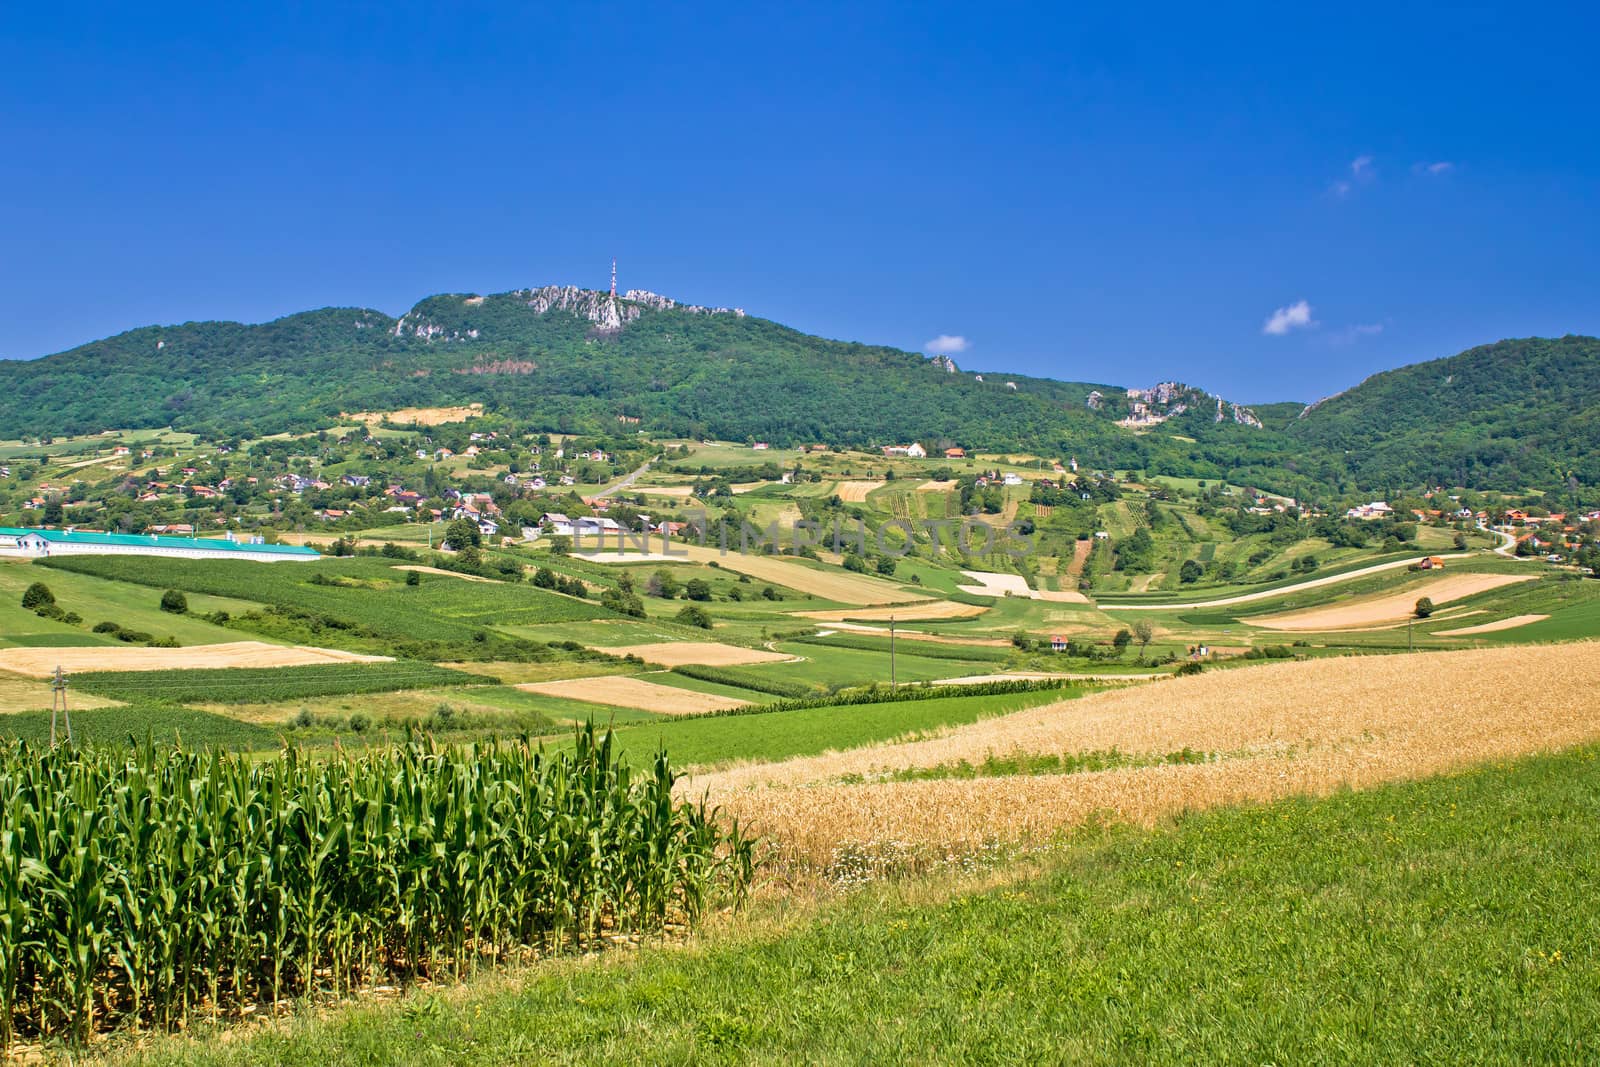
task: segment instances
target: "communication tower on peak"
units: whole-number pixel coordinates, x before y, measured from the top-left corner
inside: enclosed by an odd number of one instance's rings
[[[613,302],[616,297],[616,259],[613,257],[611,265],[611,278],[610,295]]]

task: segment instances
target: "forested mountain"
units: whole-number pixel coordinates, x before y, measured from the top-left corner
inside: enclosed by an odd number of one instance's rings
[[[1296,404],[1258,406],[1264,426],[1238,422],[1232,406],[1197,402],[1164,423],[1130,428],[1116,425],[1129,411],[1125,390],[1113,386],[957,370],[952,363],[891,348],[822,339],[731,309],[700,308],[636,290],[619,297],[571,287],[547,287],[488,296],[444,295],[427,298],[398,320],[367,309],[327,308],[257,325],[213,321],[138,329],[34,361],[0,361],[0,438],[165,426],[232,438],[327,426],[339,413],[478,402],[552,431],[637,429],[657,434],[792,443],[871,445],[909,442],[1070,455],[1093,467],[1141,469],[1155,475],[1229,478],[1300,496],[1438,482],[1486,487],[1555,486],[1573,475],[1588,486],[1600,481],[1600,412],[1582,395],[1600,357],[1600,343],[1590,338],[1512,341],[1384,374],[1301,412]]]
[[[1557,339],[1531,338],[1499,341],[1450,357],[1379,373],[1352,389],[1311,406],[1286,429],[1292,451],[1315,466],[1310,472],[1369,488],[1425,483],[1505,489],[1600,484],[1600,405],[1592,389],[1600,363],[1600,339],[1571,335]]]

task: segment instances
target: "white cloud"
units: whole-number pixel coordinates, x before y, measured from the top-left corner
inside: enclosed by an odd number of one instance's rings
[[[969,348],[970,344],[967,338],[961,335],[940,334],[925,343],[924,350],[931,354],[954,354],[964,352]]]
[[[1302,299],[1290,305],[1276,309],[1263,325],[1262,332],[1267,335],[1276,336],[1283,336],[1295,329],[1312,327],[1316,325],[1312,317],[1312,309],[1308,302]]]
[[[1455,164],[1450,161],[1436,161],[1432,162],[1418,162],[1413,167],[1414,173],[1431,176],[1437,176],[1447,174],[1454,170]]]
[[[1379,335],[1385,330],[1385,324],[1380,322],[1368,324],[1352,324],[1333,334],[1328,337],[1329,343],[1338,346],[1353,344],[1362,339]]]
[[[1353,160],[1350,166],[1350,171],[1353,177],[1360,180],[1368,180],[1374,176],[1374,157],[1370,155],[1362,155]]]

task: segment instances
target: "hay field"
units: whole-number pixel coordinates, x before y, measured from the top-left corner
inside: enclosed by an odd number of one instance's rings
[[[1010,596],[1057,602],[1087,604],[1091,602],[1087,596],[1075,590],[1036,590],[1030,587],[1025,578],[1019,575],[991,572],[965,571],[960,572],[973,580],[978,584],[956,586],[962,592],[974,595],[1000,597]]]
[[[1535,580],[1535,576],[1479,573],[1455,574],[1389,594],[1337,603],[1310,609],[1240,620],[1251,625],[1279,631],[1318,632],[1380,625],[1404,621],[1411,616],[1417,599],[1426,595],[1436,604],[1442,604],[1512,584]]]
[[[520,690],[594,703],[668,714],[693,714],[745,706],[747,701],[668,686],[628,676],[604,676],[520,684],[514,687]]]
[[[54,695],[52,688],[47,682],[17,674],[0,673],[0,713],[7,713],[48,709],[52,706]],[[69,707],[74,710],[119,706],[121,701],[73,689],[70,694]]]
[[[385,421],[400,425],[414,424],[422,426],[432,426],[463,421],[482,414],[482,403],[475,403],[465,406],[443,407],[415,407],[399,409],[388,412],[371,412],[341,413],[339,418],[363,423],[370,429]]]
[[[630,491],[650,495],[680,498],[692,497],[693,487],[688,485],[662,486],[636,486],[631,487]]]
[[[1501,631],[1543,621],[1550,617],[1545,614],[1523,614],[1495,621],[1450,630],[1434,631],[1434,636],[1466,636]]]
[[[792,662],[795,658],[785,654],[730,645],[712,641],[702,642],[685,641],[652,643],[609,647],[595,646],[596,651],[619,656],[634,655],[649,663],[669,667],[685,665],[727,666],[776,662]]]
[[[673,546],[671,555],[609,552],[575,553],[578,558],[601,563],[631,563],[665,561],[681,563],[718,563],[721,568],[784,586],[824,599],[847,604],[868,605],[893,604],[927,599],[927,593],[908,592],[887,581],[846,571],[819,570],[786,559],[746,554],[731,550],[725,553],[716,547],[684,544]]]
[[[308,646],[285,646],[256,641],[241,641],[179,648],[162,648],[121,646],[25,647],[0,649],[0,669],[37,678],[49,677],[58,664],[69,674],[99,671],[111,671],[302,666],[343,662],[388,662],[392,657],[360,654]]]
[[[794,616],[829,622],[843,622],[849,620],[876,621],[887,621],[892,617],[899,621],[935,620],[977,617],[990,609],[982,606],[961,604],[951,601],[927,601],[927,602],[894,607],[814,610],[794,612]]]
[[[881,481],[851,481],[847,480],[838,482],[836,491],[842,502],[850,503],[861,503],[865,502],[869,493],[884,486],[887,482]]]
[[[1600,738],[1600,642],[1316,660],[1222,671],[1092,695],[950,730],[945,736],[713,773],[685,784],[696,796],[708,789],[714,801],[778,842],[793,859],[825,864],[839,846],[896,842],[959,846],[993,840],[1041,837],[1096,817],[1146,824],[1186,810],[1361,787],[1448,771],[1463,765],[1557,749]],[[1055,775],[871,782],[894,770],[980,762],[992,755],[1081,753],[1116,749],[1127,754],[1164,754],[1187,748],[1219,756],[1212,762]],[[862,775],[871,784],[833,785],[844,775]]]

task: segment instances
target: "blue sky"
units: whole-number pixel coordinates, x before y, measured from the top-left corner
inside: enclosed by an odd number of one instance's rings
[[[1180,5],[1076,12],[1073,5],[390,5],[29,6],[10,10],[0,44],[1,356],[29,358],[139,325],[212,318],[259,321],[311,307],[361,304],[397,314],[427,294],[568,282],[602,288],[615,254],[622,283],[701,303],[730,304],[814,333],[918,349],[943,336],[961,365],[1133,385],[1176,377],[1241,400],[1314,399],[1380,370],[1508,336],[1600,333],[1600,90],[1594,5]]]

